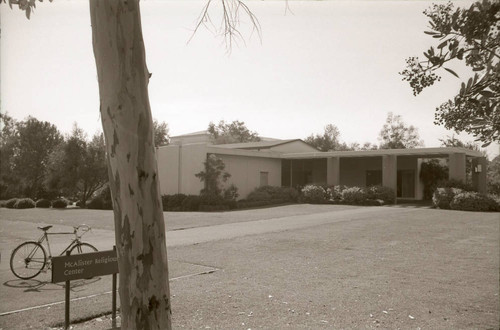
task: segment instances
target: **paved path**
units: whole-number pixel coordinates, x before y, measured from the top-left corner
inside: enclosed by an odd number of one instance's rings
[[[369,219],[376,215],[378,217],[388,214],[415,212],[415,209],[410,209],[387,207],[361,207],[359,208],[304,215],[279,217],[268,219],[226,224],[204,227],[192,228],[183,230],[167,231],[167,246],[173,246],[188,245],[238,237],[290,230],[300,229],[310,227],[331,223],[354,220]]]

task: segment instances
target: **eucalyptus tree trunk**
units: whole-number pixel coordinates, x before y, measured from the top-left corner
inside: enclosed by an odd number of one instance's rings
[[[149,72],[146,67],[139,6],[138,0],[90,0],[90,9],[94,52],[98,76],[100,100],[100,111],[106,143],[109,177],[114,209],[115,234],[120,275],[119,288],[122,319],[122,329],[171,329],[171,312],[164,222],[160,196],[150,107],[148,93]]]

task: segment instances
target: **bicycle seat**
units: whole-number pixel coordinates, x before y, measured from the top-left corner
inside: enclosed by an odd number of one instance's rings
[[[36,227],[41,230],[46,231],[53,227],[52,225],[48,225],[50,226],[40,227]]]

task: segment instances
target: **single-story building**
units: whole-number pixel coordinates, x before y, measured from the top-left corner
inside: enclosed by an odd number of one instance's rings
[[[342,185],[364,187],[374,185],[381,185],[394,189],[398,198],[409,199],[423,199],[423,185],[419,178],[421,163],[426,159],[435,158],[448,160],[449,178],[466,182],[466,160],[472,160],[472,183],[479,192],[486,192],[486,159],[480,152],[462,148],[427,148],[321,152],[299,139],[286,140],[266,139],[256,142],[216,145],[211,144],[209,134],[205,131],[173,137],[170,145],[159,147],[157,154],[161,194],[175,194],[179,193],[198,195],[204,184],[194,175],[204,170],[204,163],[208,155],[214,154],[224,162],[226,171],[232,175],[225,184],[233,184],[237,187],[240,198],[244,198],[257,187],[266,185],[295,187],[310,184]]]

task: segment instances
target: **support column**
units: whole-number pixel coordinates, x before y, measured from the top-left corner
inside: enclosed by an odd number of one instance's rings
[[[466,158],[465,153],[455,153],[449,155],[449,160],[448,164],[449,168],[449,179],[452,180],[457,180],[465,183],[466,181]]]
[[[340,158],[338,157],[330,157],[332,158],[327,158],[327,184],[330,185],[339,185],[340,183]]]
[[[487,193],[487,162],[485,157],[472,158],[472,183],[474,188],[479,192],[484,194]]]
[[[383,155],[382,158],[382,185],[389,188],[393,189],[396,199],[397,195],[397,155]]]

